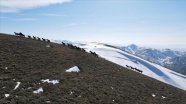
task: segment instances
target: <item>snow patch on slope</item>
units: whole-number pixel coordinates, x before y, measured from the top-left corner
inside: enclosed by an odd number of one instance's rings
[[[67,70],[65,71],[67,72],[79,72],[81,70],[76,66],[75,66],[71,68]]]
[[[21,83],[22,82],[16,82],[17,84],[14,89],[15,90],[18,88]]]
[[[5,97],[9,97],[11,95],[9,94],[5,94]]]
[[[43,88],[41,86],[38,90],[32,92],[36,94],[37,94],[41,92],[43,92]]]
[[[59,83],[59,80],[52,80],[50,81],[49,79],[43,80],[42,78],[41,82],[46,83],[44,82],[55,84]]]

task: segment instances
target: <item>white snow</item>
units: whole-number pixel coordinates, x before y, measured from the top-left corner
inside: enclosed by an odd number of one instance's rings
[[[164,96],[160,96],[164,99],[167,97]]]
[[[67,72],[79,72],[81,70],[76,66],[75,66],[71,68],[67,70],[65,71]]]
[[[22,82],[16,82],[17,84],[14,89],[15,90],[18,88],[21,83]]]
[[[42,78],[41,82],[46,83],[44,82],[55,84],[59,83],[59,80],[51,80],[51,81],[48,79],[43,80]]]
[[[46,103],[51,103],[51,101],[46,101]]]
[[[70,95],[71,95],[76,92],[70,91]]]
[[[33,87],[29,87],[26,89],[31,89]]]
[[[153,94],[152,93],[152,97],[155,97],[157,95]]]
[[[5,94],[5,97],[9,97],[11,95],[9,94]]]
[[[87,49],[86,50],[87,52],[92,51],[97,53],[100,57],[112,62],[113,62],[124,67],[126,67],[126,65],[133,66],[131,67],[137,68],[143,71],[143,74],[147,76],[151,77],[158,80],[176,87],[181,89],[186,90],[186,76],[173,71],[156,64],[152,63],[134,55],[123,51],[119,49],[114,48],[103,45],[105,44],[95,43],[83,43],[83,46],[82,43],[75,43],[72,45],[75,45],[81,48]],[[73,67],[72,69],[66,70],[66,72],[71,72],[74,70],[78,70],[79,72],[78,68]]]
[[[51,45],[46,45],[47,48],[51,47],[49,46]]]
[[[43,92],[43,88],[41,86],[38,90],[32,92],[36,94],[37,94],[41,92]]]

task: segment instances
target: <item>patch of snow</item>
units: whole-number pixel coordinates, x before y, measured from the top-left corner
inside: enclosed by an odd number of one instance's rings
[[[51,45],[46,45],[47,48],[51,47],[49,46]]]
[[[29,87],[26,89],[31,89],[33,87]]]
[[[46,101],[46,103],[51,103],[51,101]]]
[[[79,72],[81,70],[76,66],[75,66],[71,68],[67,70],[65,71],[67,72]]]
[[[14,89],[15,90],[18,88],[21,83],[22,82],[16,82],[17,84]]]
[[[38,90],[32,92],[36,94],[37,94],[41,92],[43,92],[43,88],[41,86]]]
[[[157,95],[153,94],[152,93],[152,97],[155,97]]]
[[[5,97],[9,97],[11,95],[9,94],[5,94]]]
[[[49,79],[43,80],[44,79],[41,80],[44,84],[45,82],[55,84],[59,83],[59,80],[52,80],[50,81]]]
[[[111,89],[114,89],[112,86]]]
[[[5,67],[6,71],[8,68],[9,67]]]
[[[71,95],[76,92],[70,91],[70,95]]]
[[[163,98],[161,99],[165,99],[167,97],[164,96],[160,96]]]

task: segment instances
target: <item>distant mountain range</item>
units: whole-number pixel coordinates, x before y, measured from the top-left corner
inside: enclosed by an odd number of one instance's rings
[[[136,44],[131,44],[131,45],[120,47],[119,47],[120,49],[140,57],[152,62],[160,65],[175,71],[186,75],[186,52],[182,52],[176,51],[169,49],[163,49],[161,50],[152,48],[142,47],[135,45]]]

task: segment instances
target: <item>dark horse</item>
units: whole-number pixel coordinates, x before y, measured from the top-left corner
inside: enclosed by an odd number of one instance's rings
[[[21,32],[19,33],[14,32],[14,34],[21,37],[25,37],[26,36],[22,33]]]
[[[96,57],[99,57],[97,56],[99,55],[94,52],[90,51],[90,53]]]
[[[135,68],[134,68],[137,72],[142,73],[143,71],[139,69]]]

